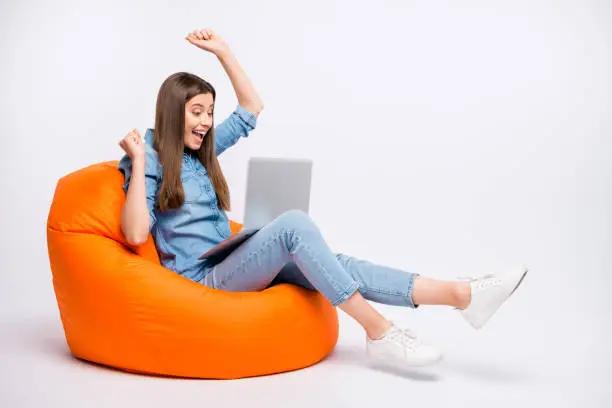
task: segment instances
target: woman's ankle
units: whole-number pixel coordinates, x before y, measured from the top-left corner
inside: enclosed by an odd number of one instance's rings
[[[365,330],[368,338],[371,340],[374,340],[380,338],[391,326],[391,322],[385,319],[381,324],[378,324],[374,327],[364,327]]]
[[[453,306],[459,309],[464,309],[468,307],[470,303],[471,299],[471,288],[469,282],[456,282],[454,290],[454,304],[449,306]]]

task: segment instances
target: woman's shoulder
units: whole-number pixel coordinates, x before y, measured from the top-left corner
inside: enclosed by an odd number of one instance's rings
[[[149,161],[148,166],[154,166],[159,174],[161,174],[162,166],[160,162],[158,153],[155,149],[153,145],[153,128],[148,128],[145,133],[144,141],[145,143],[146,157],[146,161]]]
[[[157,152],[154,148],[154,147],[148,144],[145,144],[146,158],[148,160],[150,160],[156,163],[159,163],[159,157]]]
[[[161,164],[159,160],[158,152],[154,149],[152,135],[153,137],[153,129],[148,128],[145,134],[144,140],[145,148],[145,170],[148,175],[154,175],[158,176],[162,174],[162,168]],[[130,157],[125,153],[124,156],[119,160],[118,166],[120,170],[131,169],[132,161]]]
[[[158,154],[156,150],[154,148],[153,137],[154,129],[150,128],[147,128],[144,137],[143,137],[147,154],[152,156],[152,158],[158,159]]]

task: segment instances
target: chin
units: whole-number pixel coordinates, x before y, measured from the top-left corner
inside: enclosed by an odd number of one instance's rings
[[[188,148],[194,151],[198,151],[201,147],[201,144],[191,145],[187,144],[189,145],[186,145]]]

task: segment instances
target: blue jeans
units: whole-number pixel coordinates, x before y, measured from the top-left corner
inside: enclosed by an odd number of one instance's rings
[[[365,299],[380,303],[416,308],[412,300],[413,281],[419,274],[379,265],[339,253],[334,254],[327,245],[319,229],[309,215],[300,210],[288,210],[266,225],[219,263],[208,267],[200,283],[213,288],[236,292],[261,290],[279,283],[290,283],[321,292],[334,306],[340,305],[358,290]]]

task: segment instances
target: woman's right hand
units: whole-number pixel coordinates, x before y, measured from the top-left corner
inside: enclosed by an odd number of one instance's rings
[[[143,140],[139,132],[135,129],[134,129],[124,137],[119,143],[120,146],[134,162],[135,159],[144,159],[146,152],[145,145]]]

